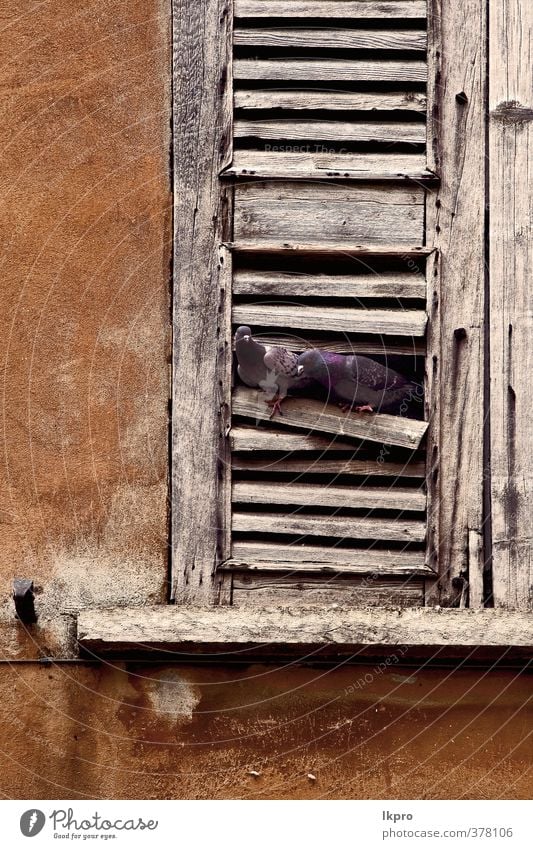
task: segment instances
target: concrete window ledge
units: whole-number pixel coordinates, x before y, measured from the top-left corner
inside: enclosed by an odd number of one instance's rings
[[[171,605],[167,606],[82,610],[78,616],[77,635],[81,653],[98,657],[102,654],[132,655],[147,652],[173,652],[181,659],[188,656],[195,658],[248,661],[253,657],[274,658],[281,656],[310,657],[320,660],[342,656],[387,656],[402,647],[402,657],[432,657],[439,659],[462,657],[474,660],[495,659],[503,662],[533,656],[533,612],[511,612],[499,610],[478,610],[419,608],[383,609],[348,609],[327,607],[279,608],[183,607]]]

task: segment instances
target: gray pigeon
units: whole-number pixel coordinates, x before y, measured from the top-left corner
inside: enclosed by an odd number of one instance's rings
[[[312,349],[300,355],[298,359],[298,374],[313,378],[329,391],[332,397],[347,409],[354,409],[358,412],[399,412],[403,402],[410,400],[416,394],[417,386],[395,371],[365,356],[353,355],[343,355],[331,352]]]
[[[307,378],[298,375],[298,358],[296,354],[289,351],[283,347],[264,345],[253,339],[251,329],[247,326],[240,326],[235,333],[235,347],[238,363],[237,372],[242,381],[248,386],[261,388],[267,397],[267,404],[272,407],[271,417],[277,412],[281,413],[281,404],[291,388],[302,388],[312,382]]]
[[[270,350],[270,346],[266,346],[254,340],[249,326],[241,326],[237,328],[235,335],[235,349],[238,362],[237,371],[240,378],[247,386],[254,387],[259,387],[268,377],[268,370],[264,362],[265,354]]]

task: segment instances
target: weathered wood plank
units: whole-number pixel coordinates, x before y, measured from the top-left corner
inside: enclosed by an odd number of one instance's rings
[[[426,237],[438,248],[439,257],[428,278],[429,333],[427,362],[430,396],[427,416],[431,424],[428,443],[429,485],[428,519],[431,565],[438,564],[440,580],[428,597],[428,603],[446,605],[457,603],[457,592],[452,582],[469,568],[469,531],[482,531],[483,523],[484,334],[485,218],[486,207],[485,182],[487,152],[484,145],[486,121],[486,0],[467,0],[460,4],[431,0],[429,26],[429,67],[428,146],[429,166],[441,175],[441,184],[437,192],[428,196]]]
[[[298,513],[292,514],[240,513],[234,509],[232,519],[232,531],[266,534],[286,534],[300,537],[309,535],[337,537],[341,539],[367,539],[393,541],[408,543],[425,541],[425,525],[422,521],[395,519],[396,520],[356,518],[345,516],[334,516],[310,515]]]
[[[533,83],[533,5],[527,0],[508,0],[504,3],[490,3],[489,123],[490,279],[490,444],[493,554],[492,561],[494,605],[519,610],[531,610],[533,606],[533,433],[531,414],[531,376],[533,372],[533,306],[531,281],[533,253]]]
[[[232,503],[251,504],[277,504],[307,506],[319,506],[420,511],[426,510],[426,495],[420,490],[397,486],[387,489],[383,487],[357,487],[314,484],[273,483],[266,481],[242,482],[234,482],[232,489]]]
[[[234,122],[234,138],[243,138],[250,137],[266,140],[310,140],[327,141],[343,143],[356,142],[399,142],[425,144],[426,138],[426,126],[422,123],[414,122],[382,121],[378,122],[362,121],[351,122],[330,120],[298,120],[279,118],[275,119],[239,119]],[[275,148],[281,146],[275,145],[271,147],[276,153]]]
[[[384,61],[329,59],[288,59],[279,58],[262,60],[252,59],[235,59],[234,66],[234,80],[311,81],[338,82],[398,82],[404,84],[410,82],[426,82],[427,70],[426,63],[418,60],[388,60]]]
[[[341,49],[373,49],[391,51],[397,50],[426,51],[426,30],[365,29],[328,27],[324,26],[311,28],[287,26],[289,27],[243,28],[237,27],[234,31],[234,45],[239,46],[320,48]]]
[[[271,429],[262,429],[255,427],[233,427],[230,432],[230,443],[233,451],[254,451],[259,450],[278,451],[311,450],[349,450],[353,452],[355,448],[354,444],[337,438],[325,437],[311,433],[307,434],[278,431]]]
[[[426,169],[426,159],[423,153],[351,153],[325,152],[321,149],[302,153],[300,144],[297,150],[273,151],[235,150],[232,164],[226,168],[221,176],[263,177],[308,180],[318,177],[328,177],[337,179],[364,180],[397,180],[400,176],[421,182],[431,182],[435,180],[435,175]]]
[[[234,104],[236,109],[246,110],[265,109],[315,110],[320,109],[339,111],[372,111],[407,110],[425,114],[426,108],[426,95],[416,91],[394,92],[351,92],[341,91],[289,90],[273,88],[265,89],[248,89],[236,88],[234,95]]]
[[[233,293],[243,295],[282,295],[367,298],[387,297],[424,299],[426,295],[426,281],[422,275],[408,272],[404,273],[382,272],[348,275],[300,273],[289,273],[241,269],[235,272],[233,278]]]
[[[311,607],[295,606],[291,608],[277,605],[248,613],[238,608],[161,606],[121,608],[81,611],[78,620],[77,633],[79,644],[94,653],[135,648],[151,649],[174,647],[193,654],[228,652],[236,649],[263,648],[266,654],[274,655],[285,646],[301,651],[301,646],[333,646],[337,655],[340,647],[367,646],[379,647],[408,645],[422,647],[496,647],[501,654],[501,647],[516,646],[530,648],[532,644],[533,614],[495,610],[472,611],[447,609],[369,610],[327,606]]]
[[[381,19],[385,17],[395,18],[424,19],[427,13],[425,0],[377,0],[235,0],[235,15],[239,18],[294,18],[298,17],[309,18],[336,18],[340,19],[357,18],[372,18]]]
[[[232,457],[232,468],[236,471],[257,471],[283,473],[305,474],[376,476],[399,478],[403,477],[418,478],[425,478],[425,464],[421,462],[398,463],[384,462],[368,459],[329,459],[323,454],[319,459],[274,458],[264,459],[246,455]],[[339,450],[338,443],[326,443],[332,450]],[[266,450],[273,450],[265,438],[263,445]]]
[[[357,608],[390,607],[412,608],[423,605],[423,582],[414,578],[399,580],[393,578],[381,579],[375,574],[371,578],[348,578],[343,575],[324,577],[316,575],[262,575],[258,573],[235,573],[233,577],[232,598],[233,605],[239,607],[250,605],[255,606],[276,605],[282,598],[284,604],[306,605],[329,604],[335,603]]]
[[[233,241],[227,243],[227,247],[234,251],[253,254],[262,253],[283,254],[320,255],[326,256],[333,255],[342,256],[343,258],[358,257],[392,257],[405,259],[428,256],[435,251],[435,247],[415,244],[409,245],[394,244],[380,245],[369,245],[350,243],[339,243],[299,242],[292,240],[277,241],[269,240],[259,240],[251,242]]]
[[[328,307],[288,306],[273,304],[252,304],[233,305],[232,318],[234,323],[264,326],[331,331],[350,333],[369,333],[424,337],[427,317],[423,310],[407,310],[403,309],[393,310],[352,309]]]
[[[283,425],[305,428],[315,431],[337,434],[343,437],[350,437],[417,449],[427,429],[427,422],[392,415],[361,413],[344,413],[335,406],[317,400],[304,398],[286,398],[283,403]],[[270,410],[265,403],[261,391],[239,386],[235,389],[233,397],[233,413],[256,420],[270,421]]]
[[[424,192],[419,186],[395,185],[391,186],[324,183],[320,184],[291,182],[281,183],[263,181],[237,184],[235,190],[234,239],[243,243],[255,243],[259,241],[292,241],[334,243],[345,242],[347,249],[350,242],[386,245],[395,242],[402,244],[422,243],[424,234]]]
[[[232,558],[221,567],[230,569],[237,568],[245,569],[254,568],[256,564],[263,564],[265,569],[273,568],[277,570],[280,564],[286,564],[290,568],[306,568],[310,565],[315,568],[350,570],[362,573],[393,574],[434,574],[424,563],[424,551],[392,551],[373,548],[369,550],[340,548],[334,546],[290,545],[281,545],[263,541],[258,542],[235,540],[232,547]]]
[[[263,343],[283,346],[291,350],[299,352],[310,347],[347,354],[360,353],[369,355],[374,354],[386,356],[394,355],[417,356],[423,356],[426,350],[425,341],[419,337],[412,337],[404,342],[382,338],[372,340],[372,337],[362,339],[353,336],[327,337],[315,338],[306,334],[305,340],[296,336],[291,336],[286,333],[278,334],[267,332],[261,332],[261,339]]]
[[[172,597],[178,602],[207,602],[213,598],[215,563],[226,558],[227,529],[223,527],[227,492],[224,431],[227,426],[230,400],[227,396],[231,349],[229,306],[231,271],[224,262],[226,251],[221,247],[231,215],[227,193],[222,192],[217,172],[227,163],[232,132],[231,64],[231,20],[225,0],[197,0],[194,5],[184,0],[174,0],[174,76],[175,84],[173,153],[175,180],[174,249],[174,299],[172,478],[173,523],[172,528]],[[197,314],[201,304],[202,333],[190,319],[191,314]]]

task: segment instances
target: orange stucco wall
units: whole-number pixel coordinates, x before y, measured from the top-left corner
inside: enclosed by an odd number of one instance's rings
[[[0,793],[16,798],[315,797],[526,797],[530,796],[531,726],[530,677],[513,672],[418,670],[392,665],[385,674],[358,664],[336,670],[263,666],[227,667],[67,662],[37,663],[41,655],[72,656],[73,613],[81,606],[164,600],[167,592],[167,384],[170,233],[169,158],[170,56],[169,45],[170,3],[165,0],[92,0],[88,2],[0,0],[0,152],[2,450],[0,485]],[[15,622],[10,594],[14,575],[36,581],[39,626],[29,631]]]

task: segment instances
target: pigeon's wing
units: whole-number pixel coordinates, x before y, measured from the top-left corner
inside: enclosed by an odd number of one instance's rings
[[[282,347],[273,347],[266,352],[263,361],[265,366],[276,374],[288,378],[297,377],[298,358],[296,354]]]
[[[367,357],[354,355],[347,357],[346,365],[348,374],[345,376],[354,381],[354,385],[361,384],[375,391],[389,391],[398,389],[402,389],[408,385],[409,381],[397,372]]]

